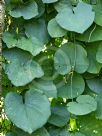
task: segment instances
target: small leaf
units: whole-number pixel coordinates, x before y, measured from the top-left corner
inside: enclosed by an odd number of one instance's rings
[[[48,26],[48,31],[51,37],[60,37],[64,36],[67,32],[67,31],[60,27],[56,21],[57,20],[53,19],[49,21]]]
[[[69,31],[77,32],[78,33],[82,33],[84,32],[90,27],[94,20],[95,15],[93,11],[92,10],[92,6],[82,2],[79,2],[77,6],[78,7],[73,8],[73,10],[69,8],[68,9],[64,9],[60,12],[59,13],[56,17],[56,20],[59,25],[63,28]],[[87,19],[86,17],[87,15]]]
[[[94,79],[86,80],[86,81],[89,88],[94,92],[98,94],[100,94],[102,91],[102,80],[99,78],[92,78]]]
[[[18,127],[27,132],[31,133],[39,128],[41,128],[47,121],[50,115],[50,104],[46,96],[36,91],[27,91],[24,98],[24,103],[22,96],[21,96],[16,93],[11,92],[7,94],[7,95],[5,99],[5,111],[9,119]]]
[[[78,115],[85,115],[90,113],[96,110],[97,108],[97,103],[94,98],[88,95],[79,95],[81,96],[77,97],[76,102],[69,102],[67,106],[68,106],[68,111],[73,114]]]

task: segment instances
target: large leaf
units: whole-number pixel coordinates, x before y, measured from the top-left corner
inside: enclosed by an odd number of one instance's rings
[[[28,53],[19,49],[13,48],[14,49],[5,50],[3,53],[4,57],[7,59],[8,63],[6,64],[4,64],[4,68],[5,72],[8,76],[8,77],[15,86],[21,86],[25,85],[30,82],[35,78],[39,78],[39,77],[43,76],[44,73],[43,72],[39,64],[33,60],[32,61],[32,56]]]
[[[59,127],[63,127],[63,126],[67,125],[68,120],[69,122],[70,115],[68,111],[67,110],[66,106],[62,105],[56,105],[52,107],[52,112],[51,116],[48,121],[49,123]]]
[[[90,89],[98,94],[102,93],[102,79],[98,78],[92,78],[94,79],[87,80],[87,84]]]
[[[28,37],[34,37],[38,39],[38,40],[44,44],[48,42],[49,38],[48,32],[47,31],[47,27],[46,23],[44,19],[38,19],[40,20],[35,20],[30,22],[30,23],[25,24],[25,32]]]
[[[64,9],[72,8],[71,0],[62,0],[58,1],[58,2],[54,4],[55,9],[59,12],[60,12]]]
[[[63,83],[58,89],[58,96],[63,98],[67,98],[71,99],[77,97],[84,92],[85,84],[83,79],[81,75],[74,73],[74,74],[72,78],[72,84],[71,81],[71,77],[68,78],[67,83],[63,82]]]
[[[63,28],[69,31],[77,32],[78,33],[82,33],[88,29],[91,25],[93,23],[95,14],[94,13],[92,10],[92,9],[91,5],[85,4],[87,3],[79,2],[77,6],[78,7],[73,8],[73,11],[71,8],[65,9],[64,9],[60,12],[59,13],[56,17],[56,20],[59,25]],[[86,17],[87,15],[87,19]]]
[[[30,19],[37,16],[38,14],[38,7],[35,1],[34,1],[24,4],[18,6],[10,11],[9,10],[9,14],[13,17],[18,18],[19,17],[23,17],[25,19]]]
[[[30,89],[33,89],[38,88],[38,89],[43,91],[44,94],[48,97],[55,97],[56,99],[57,95],[57,89],[54,83],[52,82],[54,81],[46,80],[38,79],[40,80],[34,80],[30,86]]]
[[[28,38],[22,37],[21,38],[17,40],[17,39],[12,33],[6,32],[3,34],[3,40],[6,44],[8,48],[12,48],[17,47],[24,50],[28,51],[34,56],[35,56],[41,52],[44,47],[45,46],[41,43],[43,42],[41,42],[35,37]]]
[[[37,129],[42,127],[47,121],[50,115],[50,104],[46,96],[36,91],[31,91],[33,90],[26,92],[26,93],[23,99],[19,94],[11,92],[9,93],[8,93],[5,99],[5,111],[9,119],[18,127],[27,132],[31,133]]]
[[[59,73],[63,75],[69,73],[71,69],[71,67],[74,67],[74,70],[79,73],[84,73],[87,69],[89,65],[88,59],[87,57],[87,53],[83,47],[81,45],[72,43],[68,43],[63,45],[62,46],[62,47],[57,50],[54,57],[55,68]]]
[[[90,113],[96,110],[97,108],[97,103],[94,98],[88,95],[79,95],[81,96],[77,97],[76,102],[69,102],[67,106],[68,106],[68,111],[73,114],[78,115],[85,115]]]
[[[61,37],[65,35],[67,31],[60,27],[56,21],[57,20],[53,19],[49,21],[48,26],[48,31],[51,37]]]
[[[90,42],[101,41],[102,39],[102,27],[96,25],[96,24],[94,25],[93,25],[86,31],[82,34],[76,36],[76,40],[77,39],[81,41]]]
[[[102,68],[102,64],[101,64],[96,61],[96,57],[97,49],[99,44],[98,43],[96,44],[94,43],[92,44],[86,47],[88,48],[86,48],[87,52],[89,61],[89,66],[87,71],[90,73],[94,73],[95,74],[99,73],[100,69]]]
[[[53,3],[59,1],[57,0],[42,0],[44,4],[45,3]]]

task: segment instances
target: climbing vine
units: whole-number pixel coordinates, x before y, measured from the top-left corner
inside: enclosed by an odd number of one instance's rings
[[[5,0],[5,14],[4,23],[5,21],[4,31],[2,37],[2,57],[0,61],[2,60],[2,96],[0,102],[1,120],[0,118],[1,128],[0,133],[7,136],[102,136],[102,1],[100,0]]]

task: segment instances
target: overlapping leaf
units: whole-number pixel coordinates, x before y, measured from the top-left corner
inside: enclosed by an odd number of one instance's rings
[[[33,90],[29,91],[25,94],[24,98],[18,94],[17,93],[9,92],[5,99],[5,111],[7,115],[14,124],[18,127],[27,132],[31,133],[37,129],[42,127],[47,121],[50,115],[50,104],[46,96],[36,91],[31,91]],[[17,110],[18,107],[18,112]]]
[[[8,63],[4,65],[4,68],[5,72],[8,76],[8,77],[15,86],[23,86],[30,82],[35,78],[39,78],[39,77],[43,76],[44,73],[43,73],[42,69],[38,63],[33,60],[32,61],[32,56],[30,54],[19,49],[13,48],[14,49],[6,50],[4,51],[3,54],[6,59],[7,59]]]
[[[72,8],[74,9],[69,8],[65,9],[67,8],[64,9],[60,12],[59,13],[56,17],[56,20],[59,25],[63,28],[69,31],[77,32],[78,33],[82,33],[86,31],[92,24],[93,23],[95,14],[94,13],[92,10],[92,6],[82,2],[79,2],[77,6],[78,7]],[[87,15],[87,19],[86,17]]]

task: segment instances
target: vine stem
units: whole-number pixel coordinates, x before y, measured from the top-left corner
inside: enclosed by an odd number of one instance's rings
[[[93,29],[90,33],[88,40],[89,43],[91,38],[93,32],[94,32],[96,28],[96,23]]]
[[[74,44],[75,48],[74,53],[74,61],[71,72],[71,97],[73,103],[73,77],[75,68],[76,60],[76,50],[75,37],[75,33],[74,36]]]

